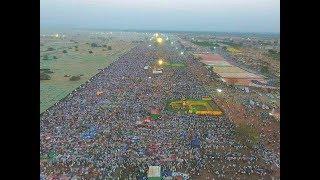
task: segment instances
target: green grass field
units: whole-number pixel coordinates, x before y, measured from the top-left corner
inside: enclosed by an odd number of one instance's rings
[[[93,48],[93,54],[89,54],[87,49],[86,44],[79,46],[79,51],[75,51],[74,49],[69,49],[65,47],[51,46],[58,49],[50,52],[42,51],[41,55],[47,54],[50,60],[44,60],[40,59],[40,68],[47,68],[53,71],[55,73],[50,74],[51,78],[50,80],[44,80],[40,81],[40,114],[44,111],[66,96],[75,89],[88,80],[100,71],[98,70],[106,67],[115,60],[122,54],[126,52],[132,48],[132,45],[125,45],[127,46],[119,45],[118,47],[114,46],[112,52],[106,55],[105,51],[102,51],[103,48]],[[64,77],[65,75],[76,76],[82,74],[81,79],[77,81],[70,81],[69,78],[71,77]],[[62,49],[65,49],[69,52],[65,53],[62,53]],[[52,59],[53,55],[57,57],[57,59]],[[48,49],[44,47],[44,50]]]
[[[184,63],[165,63],[165,66],[171,68],[186,68],[186,64]]]
[[[173,112],[178,112],[176,111],[185,112],[189,112],[189,110],[196,111],[220,111],[216,104],[213,103],[209,100],[202,100],[190,99],[186,99],[185,102],[188,102],[186,103],[190,105],[186,106],[191,108],[184,108],[182,104],[184,102],[180,99],[177,100],[170,100],[166,102],[166,105],[165,110],[167,110]]]

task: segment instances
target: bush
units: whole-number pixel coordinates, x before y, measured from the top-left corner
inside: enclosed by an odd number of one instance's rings
[[[68,80],[72,81],[76,81],[80,80],[80,76],[73,76]]]
[[[46,53],[43,57],[43,60],[48,60],[49,59],[47,54]]]
[[[95,43],[91,43],[91,47],[97,47],[99,46]]]
[[[108,46],[108,50],[112,50],[112,47],[110,46]]]
[[[269,70],[268,66],[263,66],[261,67],[260,68],[260,72],[263,74],[269,74]]]
[[[67,53],[67,50],[63,50],[63,53]]]
[[[276,60],[280,60],[280,52],[275,51],[277,50],[269,49],[267,53],[268,56]]]
[[[50,47],[49,48],[48,46],[47,51],[51,51],[56,50],[54,48]]]
[[[44,72],[40,72],[40,80],[50,80],[51,78],[49,74],[48,76],[48,74]]]
[[[44,73],[49,74],[54,72],[49,69],[45,68],[46,69],[40,69],[40,73]]]

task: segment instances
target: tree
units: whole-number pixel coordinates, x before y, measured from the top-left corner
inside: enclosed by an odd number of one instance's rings
[[[46,53],[43,57],[43,60],[48,60],[48,55]]]
[[[72,81],[76,81],[80,80],[80,76],[72,76],[72,78],[71,76],[69,80]]]
[[[63,50],[63,53],[67,53],[67,50]]]
[[[112,50],[112,47],[110,46],[108,46],[108,50]]]
[[[52,47],[49,47],[48,46],[47,51],[51,51],[56,50]]]
[[[264,65],[265,66],[260,67],[260,72],[264,74],[269,74],[269,70],[268,66]]]
[[[97,47],[99,46],[95,43],[91,43],[91,47]]]
[[[50,75],[47,74],[43,72],[40,72],[40,80],[50,80],[51,79]]]
[[[271,54],[276,54],[278,52],[274,51],[276,50],[270,49],[267,51]]]
[[[92,54],[93,53],[90,49],[89,53]]]
[[[102,46],[106,48],[107,46],[108,45],[104,45]]]
[[[55,56],[53,56],[53,59],[59,59]]]

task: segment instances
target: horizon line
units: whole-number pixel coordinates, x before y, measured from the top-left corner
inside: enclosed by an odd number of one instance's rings
[[[239,34],[246,34],[244,33],[251,34],[271,34],[280,35],[280,32],[262,32],[244,31],[224,31],[206,30],[165,30],[157,29],[159,30],[153,29],[143,29],[125,28],[103,28],[85,27],[69,27],[55,26],[51,27],[47,26],[48,27],[41,27],[40,25],[40,30],[46,28],[52,28],[78,30],[98,30],[117,31],[138,32],[164,32],[168,33],[173,32],[178,32],[195,33],[199,32],[204,33],[220,33]]]

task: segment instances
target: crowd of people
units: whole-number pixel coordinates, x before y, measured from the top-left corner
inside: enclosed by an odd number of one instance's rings
[[[270,164],[266,163],[258,151],[248,149],[234,139],[234,125],[225,117],[207,117],[173,112],[167,110],[166,105],[169,100],[187,98],[200,99],[208,94],[204,88],[197,70],[191,72],[190,64],[200,68],[200,62],[179,53],[167,46],[161,48],[165,52],[161,58],[174,63],[186,62],[189,68],[165,67],[162,74],[152,74],[152,68],[144,70],[145,66],[153,67],[159,57],[156,52],[160,48],[146,44],[139,44],[77,89],[64,99],[43,113],[40,118],[41,132],[40,136],[41,176],[44,180],[56,177],[71,179],[146,179],[148,167],[156,165],[161,166],[163,176],[171,176],[175,173],[181,173],[186,174],[193,179],[204,173],[211,174],[216,178],[256,177],[263,177],[271,175]],[[142,120],[149,116],[152,109],[158,109],[160,113],[160,119],[149,121],[147,126],[138,126],[136,122]]]

